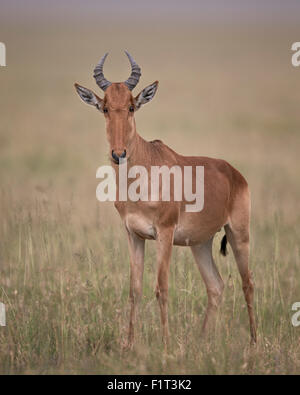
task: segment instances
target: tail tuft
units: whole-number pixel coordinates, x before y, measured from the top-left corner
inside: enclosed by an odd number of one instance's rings
[[[227,247],[226,249],[227,243],[227,239],[226,235],[224,235],[221,242],[220,253],[224,256],[228,255],[227,254]]]

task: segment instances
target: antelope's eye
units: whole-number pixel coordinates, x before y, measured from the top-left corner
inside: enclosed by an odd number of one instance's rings
[[[134,107],[132,106],[130,106],[129,109],[130,112],[134,112]]]
[[[108,113],[108,109],[105,107],[104,106],[103,111],[104,113]]]

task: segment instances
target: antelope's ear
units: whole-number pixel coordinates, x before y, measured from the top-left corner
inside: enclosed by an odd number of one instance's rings
[[[155,94],[157,90],[158,86],[158,81],[155,81],[154,83],[150,85],[145,88],[136,96],[135,101],[135,105],[136,109],[139,109],[141,106],[142,105],[151,101]]]
[[[74,85],[77,92],[82,100],[87,104],[95,106],[96,108],[102,112],[103,112],[103,100],[97,96],[94,92],[76,83]]]

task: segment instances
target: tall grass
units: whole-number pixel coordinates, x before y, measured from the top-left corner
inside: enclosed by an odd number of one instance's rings
[[[256,286],[255,306],[259,328],[259,339],[257,347],[251,350],[249,346],[248,319],[240,281],[232,254],[227,258],[221,258],[218,253],[220,237],[216,236],[215,251],[216,261],[226,285],[224,300],[219,316],[215,339],[205,343],[201,338],[200,329],[206,303],[205,288],[188,249],[174,248],[171,270],[169,300],[169,313],[171,333],[171,346],[166,358],[162,352],[158,307],[154,296],[155,274],[155,249],[151,241],[146,252],[144,294],[141,306],[136,348],[131,352],[123,352],[121,348],[127,334],[129,278],[129,265],[125,234],[107,222],[105,228],[96,223],[81,227],[75,224],[70,213],[66,209],[63,213],[57,202],[49,205],[38,202],[29,207],[13,206],[14,210],[3,207],[5,214],[1,225],[1,299],[7,308],[7,326],[0,331],[0,365],[2,373],[58,373],[68,372],[86,373],[297,373],[299,366],[299,345],[297,328],[291,327],[291,306],[299,294],[299,256],[296,238],[292,227],[282,226],[278,219],[267,225],[274,231],[267,232],[259,226],[255,227],[255,239],[251,257],[251,264]],[[11,207],[12,197],[2,197],[2,204]],[[287,233],[291,234],[289,242],[284,239]]]

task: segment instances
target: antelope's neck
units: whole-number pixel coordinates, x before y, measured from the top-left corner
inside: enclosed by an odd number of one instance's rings
[[[150,164],[151,160],[151,144],[145,140],[136,132],[135,137],[133,142],[133,146],[131,152],[128,162],[128,168],[138,165],[147,167]]]

